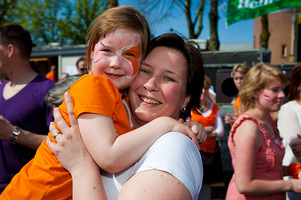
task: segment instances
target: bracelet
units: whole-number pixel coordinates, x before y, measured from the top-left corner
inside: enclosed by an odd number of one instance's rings
[[[15,144],[16,139],[17,139],[19,134],[20,134],[21,129],[17,126],[16,127],[12,132],[11,136],[10,137],[9,143],[14,144]]]
[[[289,179],[289,181],[291,185],[291,192],[294,192],[294,187],[291,179]]]
[[[294,179],[298,179],[298,174],[300,173],[301,169],[301,164],[297,163],[291,163],[287,168],[287,170],[290,176],[291,175]]]

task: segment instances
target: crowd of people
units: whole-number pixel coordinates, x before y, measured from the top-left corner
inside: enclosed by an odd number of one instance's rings
[[[205,74],[203,58],[197,44],[175,33],[166,33],[152,39],[147,19],[132,6],[119,6],[105,11],[96,18],[88,32],[87,49],[85,57],[80,57],[76,63],[78,75],[57,77],[57,67],[52,64],[50,72],[44,76],[34,71],[31,67],[29,61],[33,45],[29,32],[19,25],[0,25],[0,74],[5,77],[0,86],[0,199],[162,199],[211,199],[211,186],[215,183],[224,181],[221,154],[218,138],[224,137],[224,124],[231,124],[228,142],[234,173],[227,189],[226,200],[243,199],[300,199],[301,187],[301,84],[301,63],[295,65],[289,80],[278,67],[265,63],[258,63],[251,67],[243,63],[235,64],[232,71],[233,82],[238,92],[232,103],[235,110],[235,117],[228,113],[223,119],[212,88],[213,84],[209,77]],[[288,94],[283,93],[288,86]]]

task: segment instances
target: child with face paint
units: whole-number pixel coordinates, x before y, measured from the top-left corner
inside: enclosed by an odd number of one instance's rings
[[[132,131],[129,123],[131,114],[123,97],[138,71],[140,63],[143,58],[150,35],[149,28],[146,20],[140,13],[130,6],[121,6],[106,11],[95,19],[89,33],[88,45],[86,54],[88,67],[92,74],[84,75],[75,83],[71,87],[65,95],[71,95],[73,110],[78,122],[82,137],[86,147],[94,160],[102,170],[112,173],[122,170],[139,160],[146,151],[159,137],[168,132],[174,131],[189,135],[197,145],[197,138],[192,131],[182,123],[168,117],[160,117],[145,125]],[[14,177],[9,185],[0,197],[0,199],[72,199],[72,180],[69,172],[65,170],[47,145],[45,140],[37,151],[36,156]],[[65,101],[58,108],[68,123],[70,123]],[[61,133],[59,131],[53,138],[49,132],[49,136],[52,140],[59,139]]]
[[[286,83],[286,77],[279,68],[259,62],[257,65],[253,66],[245,76],[239,93],[240,97],[239,109],[241,113],[235,122],[230,132],[228,143],[234,169],[234,173],[227,191],[226,200],[241,199],[286,200],[286,192],[291,191],[301,193],[301,180],[283,180],[283,176],[288,176],[287,167],[282,166],[282,162],[284,154],[284,150],[281,139],[277,130],[274,120],[270,117],[270,113],[279,111],[285,97],[284,90]]]

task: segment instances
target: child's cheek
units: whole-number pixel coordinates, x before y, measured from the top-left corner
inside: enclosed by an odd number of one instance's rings
[[[92,65],[92,73],[95,74],[102,75],[103,71],[108,65],[108,59],[104,56],[100,56],[96,61],[95,63],[93,58]]]

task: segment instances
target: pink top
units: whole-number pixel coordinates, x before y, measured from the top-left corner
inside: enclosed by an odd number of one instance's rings
[[[274,121],[271,118],[270,122],[277,137],[279,144],[276,143],[273,139],[267,132],[259,121],[258,121],[252,116],[246,113],[242,113],[239,117],[235,122],[230,132],[228,143],[229,148],[232,159],[232,164],[234,168],[235,164],[235,152],[236,150],[233,138],[236,130],[244,120],[253,120],[258,126],[263,136],[263,140],[258,150],[255,173],[255,179],[268,180],[283,180],[282,161],[284,154],[284,149]],[[235,182],[235,173],[234,173],[227,190],[226,200],[246,200],[244,199],[250,200],[254,199],[259,200],[259,199],[266,200],[285,200],[286,198],[285,192],[270,196],[262,197],[258,197],[240,194],[237,189]]]

